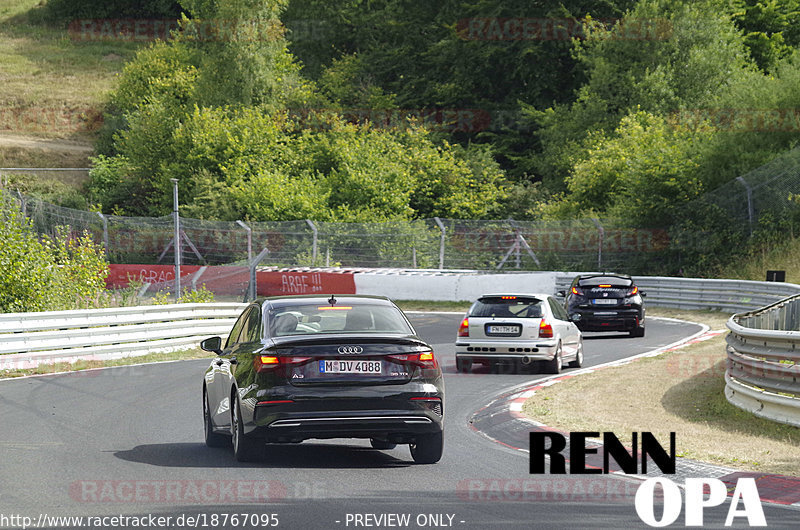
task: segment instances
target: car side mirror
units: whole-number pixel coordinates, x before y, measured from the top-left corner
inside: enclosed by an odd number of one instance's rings
[[[641,297],[645,297],[648,295],[645,292],[641,291],[639,293]]]
[[[208,338],[201,341],[200,346],[202,350],[212,352],[218,355],[222,355],[222,339],[217,336]]]
[[[566,291],[564,290],[560,290],[555,294],[560,297],[565,297],[566,295]]]

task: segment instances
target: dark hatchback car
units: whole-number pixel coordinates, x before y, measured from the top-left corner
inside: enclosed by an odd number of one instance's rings
[[[247,461],[257,458],[264,450],[267,443],[297,443],[307,439],[350,438],[370,439],[374,449],[392,449],[397,444],[409,444],[412,458],[418,463],[435,463],[441,458],[443,449],[443,411],[444,389],[442,373],[431,347],[419,338],[403,312],[391,301],[382,297],[350,296],[296,296],[259,299],[249,305],[239,317],[226,341],[216,336],[202,341],[201,348],[218,354],[204,375],[203,404],[206,443],[213,448],[232,444],[236,460]]]
[[[645,309],[643,301],[644,293],[640,292],[630,276],[617,274],[599,274],[597,275],[581,275],[573,279],[569,291],[563,293],[566,297],[565,305],[570,318],[581,331],[628,331],[632,337],[643,337],[645,333]]]

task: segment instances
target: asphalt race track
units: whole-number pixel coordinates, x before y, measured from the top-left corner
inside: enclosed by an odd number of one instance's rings
[[[635,512],[633,499],[638,483],[617,475],[567,476],[529,475],[527,455],[491,441],[470,429],[468,418],[506,389],[546,376],[455,372],[453,341],[460,315],[412,314],[412,319],[420,335],[432,344],[446,372],[446,426],[444,458],[437,465],[414,465],[406,445],[390,451],[373,451],[365,441],[309,441],[296,445],[267,447],[263,460],[252,464],[235,463],[230,450],[204,447],[200,395],[203,372],[209,361],[188,361],[0,381],[0,527],[13,527],[40,524],[40,516],[104,516],[103,526],[131,526],[143,522],[150,527],[338,529],[342,528],[647,528]],[[631,339],[622,334],[587,334],[584,342],[587,367],[661,347],[698,332],[699,326],[650,319],[644,339]],[[800,510],[764,504],[769,528],[795,528],[800,526]],[[728,505],[706,511],[705,527],[723,527]],[[49,526],[78,526],[77,521],[50,521]],[[118,516],[152,516],[151,520],[111,519]],[[735,526],[747,526],[740,517]]]

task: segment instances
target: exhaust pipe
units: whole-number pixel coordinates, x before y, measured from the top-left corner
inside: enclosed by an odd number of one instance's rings
[[[522,364],[527,365],[531,363],[532,362],[530,358],[528,356],[524,356],[521,360]]]

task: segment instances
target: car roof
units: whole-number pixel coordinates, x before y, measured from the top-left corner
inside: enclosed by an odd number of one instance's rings
[[[330,305],[330,299],[332,295],[335,299],[336,304],[349,305],[371,305],[390,306],[395,307],[394,303],[387,297],[383,296],[361,295],[343,295],[318,294],[314,295],[296,295],[263,297],[257,300],[262,303],[277,308],[301,304],[304,305]]]

